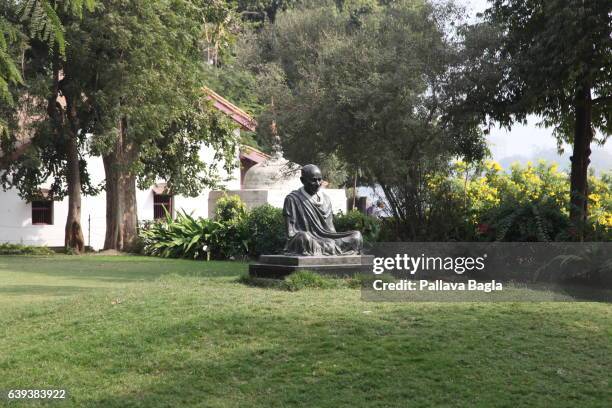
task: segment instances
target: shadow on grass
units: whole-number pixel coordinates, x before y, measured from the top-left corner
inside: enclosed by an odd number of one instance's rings
[[[247,312],[231,313],[216,317],[202,315],[185,322],[139,330],[105,339],[112,344],[147,344],[151,348],[124,351],[102,348],[95,359],[113,361],[107,370],[129,378],[147,376],[146,385],[131,392],[104,395],[94,400],[85,399],[84,406],[107,407],[223,406],[309,406],[326,407],[349,406],[480,406],[595,406],[606,399],[607,388],[602,381],[594,381],[604,375],[609,348],[603,335],[580,338],[565,324],[560,313],[550,315],[522,310],[520,315],[503,307],[474,306],[459,308],[433,306],[418,309],[389,311],[382,316],[362,315],[351,316],[347,311],[324,314],[313,313],[306,321],[295,314],[286,316]],[[90,344],[83,348],[94,351],[98,345]],[[587,352],[576,353],[583,346]],[[117,359],[122,353],[127,359]]]
[[[136,256],[56,256],[50,257],[10,256],[2,256],[0,260],[0,273],[4,271],[23,273],[32,273],[58,277],[120,282],[141,281],[152,281],[164,275],[173,274],[184,276],[207,277],[224,277],[238,276],[247,269],[247,263],[223,261],[209,261],[211,262]]]
[[[7,286],[0,287],[0,296],[43,296],[47,297],[56,296],[66,296],[85,293],[100,288],[91,288],[79,286],[65,286],[43,285],[9,285]]]

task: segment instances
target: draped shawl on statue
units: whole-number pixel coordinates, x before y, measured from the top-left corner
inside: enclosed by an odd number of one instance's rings
[[[336,232],[333,223],[333,218],[331,202],[328,196],[322,192],[311,196],[302,188],[291,192],[285,199],[283,213],[286,221],[287,239],[285,249],[286,253],[305,255],[348,255],[358,253],[362,246],[362,239],[360,231]]]

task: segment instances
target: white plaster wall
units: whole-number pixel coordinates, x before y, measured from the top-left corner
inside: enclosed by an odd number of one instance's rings
[[[346,199],[347,201],[346,191],[343,189],[323,189],[324,193],[328,195],[332,204],[334,214],[339,212],[346,213]]]
[[[45,245],[47,242],[61,240],[63,245],[64,231],[64,227],[61,223],[65,218],[67,211],[66,203],[58,203],[54,209],[54,225],[32,225],[31,212],[31,204],[26,202],[20,198],[15,190],[11,190],[6,192],[0,192],[0,242],[22,243],[29,245]]]
[[[53,213],[53,225],[33,225],[31,217],[31,204],[20,198],[14,188],[5,192],[0,190],[0,242],[21,243],[31,245],[64,246],[64,231],[67,213],[67,199],[54,202]],[[86,245],[90,244],[94,247],[102,247],[105,233],[105,203],[104,194],[94,197],[84,197],[82,201],[82,227]]]
[[[16,189],[5,191],[0,190],[0,242],[21,243],[28,245],[42,245],[54,247],[60,247],[64,245],[64,230],[67,213],[67,198],[62,201],[55,201],[53,212],[53,225],[32,225],[31,214],[31,204],[19,198]],[[82,216],[81,220],[85,244],[90,245],[97,250],[103,248],[106,225],[106,209],[105,192],[96,196],[88,197],[82,196]],[[175,214],[178,210],[183,210],[196,216],[206,217],[208,213],[208,195],[210,190],[205,190],[197,197],[193,198],[178,195],[174,197]],[[139,220],[153,220],[153,193],[151,189],[137,190],[137,211]],[[104,170],[102,159],[98,157],[90,157],[88,161],[88,169],[93,183],[98,184],[104,181]],[[240,189],[240,169],[238,165],[230,172],[220,171],[222,178],[229,179],[221,184],[227,189]],[[214,151],[208,147],[203,147],[200,152],[203,160],[207,163],[212,163],[214,159]],[[235,165],[239,162],[238,156],[235,157]],[[48,187],[43,184],[42,188]]]
[[[268,189],[270,190],[236,190],[220,191],[218,190],[210,192],[208,203],[209,208],[208,217],[212,219],[216,206],[216,201],[225,194],[239,196],[249,210],[267,203],[277,208],[283,208],[285,197],[293,190]],[[332,204],[333,213],[341,212],[346,213],[346,193],[344,189],[324,189],[323,192],[328,195]]]
[[[346,193],[344,189],[322,189],[322,192],[329,196],[332,206],[332,210],[334,214],[340,212],[346,213]],[[278,208],[282,208],[284,204],[284,200],[287,195],[292,191],[291,189],[285,190],[275,190],[268,190],[267,202],[271,205]]]

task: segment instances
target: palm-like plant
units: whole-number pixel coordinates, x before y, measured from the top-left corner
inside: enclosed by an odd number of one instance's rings
[[[209,259],[215,233],[221,226],[218,222],[207,219],[199,218],[195,218],[183,211],[178,213],[176,219],[173,219],[171,215],[167,213],[165,220],[151,224],[150,226],[142,231],[140,235],[144,242],[144,251],[149,255],[172,258]]]

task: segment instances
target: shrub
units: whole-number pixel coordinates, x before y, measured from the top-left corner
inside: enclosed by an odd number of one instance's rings
[[[507,241],[517,242],[524,241],[546,241],[565,240],[569,224],[569,217],[566,209],[569,198],[567,179],[567,175],[558,171],[556,165],[549,165],[542,161],[536,166],[529,164],[525,166],[513,165],[510,174],[500,172],[500,167],[494,163],[489,163],[483,176],[468,184],[468,195],[472,210],[471,216],[476,222],[479,235],[486,240]]]
[[[285,233],[284,220],[282,210],[274,207],[268,204],[265,204],[252,210],[248,215],[246,223],[246,227],[249,235],[248,247],[249,255],[255,257],[264,254],[276,254],[282,252],[285,242]]]
[[[612,241],[612,173],[608,172],[602,174],[600,178],[590,176],[588,181],[589,185],[589,215],[587,232],[585,239],[591,241]]]
[[[246,206],[242,201],[239,196],[233,195],[225,195],[218,200],[215,212],[215,220],[218,224],[214,234],[213,233],[212,248],[213,256],[218,259],[233,259],[245,257],[248,251],[249,232],[246,225],[248,212]]]
[[[382,222],[378,218],[366,215],[356,210],[351,210],[347,214],[339,213],[334,216],[334,225],[337,231],[344,231],[357,230],[361,232],[365,242],[376,242],[380,234]]]
[[[219,223],[211,220],[200,218],[194,218],[184,212],[178,212],[176,219],[172,219],[168,214],[165,220],[152,223],[144,226],[140,233],[143,243],[145,254],[169,258],[179,258],[202,259],[209,258],[214,241],[214,234],[220,227]]]
[[[569,218],[564,212],[554,201],[545,198],[534,202],[526,202],[506,201],[482,215],[480,227],[481,235],[495,241],[527,242],[534,242],[539,241],[543,242],[565,240],[569,224]]]
[[[0,243],[0,255],[52,255],[56,253],[47,247],[43,246],[31,246],[19,244]]]
[[[247,214],[247,208],[238,195],[228,195],[226,194],[218,199],[215,211],[215,220],[222,223],[227,222],[234,221],[245,218]]]
[[[168,214],[164,220],[143,225],[140,234],[145,254],[170,258],[209,259],[229,259],[242,258],[247,254],[249,233],[246,226],[247,214],[245,205],[235,196],[227,196],[220,199],[214,220],[193,217],[185,212],[179,212],[175,220]]]
[[[240,259],[246,257],[249,247],[249,233],[246,224],[247,218],[237,218],[227,220],[222,222],[216,221],[216,228],[212,235],[211,246],[211,253],[215,259]]]
[[[606,247],[602,245],[593,244],[581,246],[579,253],[569,254],[562,254],[555,257],[539,268],[533,280],[541,281],[579,283],[584,284],[595,285],[599,287],[612,288],[612,261]]]
[[[450,174],[435,174],[428,176],[427,187],[430,193],[424,207],[431,228],[421,239],[425,240],[540,241],[566,241],[575,239],[569,220],[569,176],[559,170],[555,164],[548,164],[544,161],[523,166],[516,164],[511,167],[509,172],[504,172],[499,164],[490,161],[473,166],[456,161]],[[595,241],[604,241],[612,239],[612,176],[604,173],[600,178],[590,175],[589,180],[589,217],[585,239]],[[392,240],[386,235],[401,235],[403,225],[386,225],[382,234],[384,240]]]

